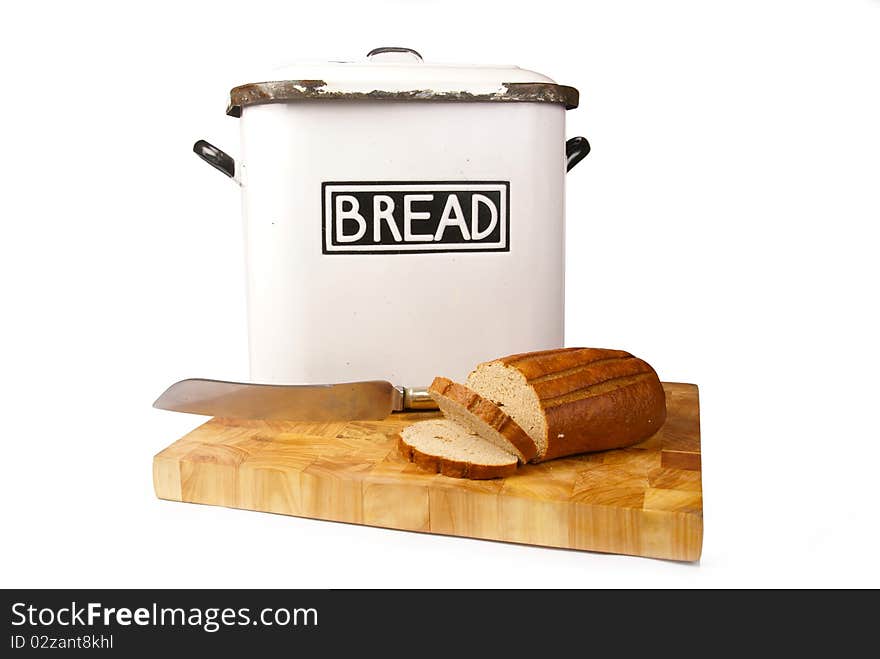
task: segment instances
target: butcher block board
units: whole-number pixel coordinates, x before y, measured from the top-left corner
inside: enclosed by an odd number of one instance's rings
[[[516,474],[503,479],[473,482],[424,471],[399,455],[394,437],[405,425],[440,415],[432,412],[395,414],[382,421],[319,423],[211,419],[153,457],[154,491],[160,499],[229,507],[397,529],[548,546],[687,561],[700,559],[703,532],[698,388],[692,384],[665,383],[669,418],[663,428],[650,439],[627,449],[589,454],[521,467]]]

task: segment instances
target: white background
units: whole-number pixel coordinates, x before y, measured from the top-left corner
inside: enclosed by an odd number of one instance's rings
[[[2,323],[2,443],[0,585],[8,587],[679,586],[880,586],[878,566],[878,237],[880,217],[880,3],[875,0],[808,0],[540,2],[372,2],[151,2],[136,9],[127,3],[45,2],[7,4],[0,30],[2,101],[0,128]],[[568,114],[569,135],[587,135],[594,152],[568,176],[567,343],[624,348],[648,359],[666,380],[695,382],[701,386],[706,539],[700,565],[454,539],[159,501],[151,488],[151,456],[199,423],[199,418],[153,410],[149,404],[171,381],[188,376],[247,378],[239,189],[190,153],[194,139],[205,138],[237,153],[237,121],[224,115],[228,89],[295,58],[352,58],[388,44],[414,47],[429,60],[519,64],[581,89],[582,106]]]

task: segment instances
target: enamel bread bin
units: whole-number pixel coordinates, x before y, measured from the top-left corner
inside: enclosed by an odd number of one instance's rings
[[[227,113],[240,121],[241,143],[237,160],[205,141],[196,142],[195,152],[241,185],[246,245],[250,373],[252,381],[291,384],[383,379],[405,386],[426,386],[436,374],[462,380],[476,363],[505,354],[562,347],[564,336],[564,175],[590,150],[585,138],[565,139],[565,111],[578,105],[578,92],[537,73],[510,66],[431,65],[409,48],[378,48],[358,62],[303,63],[279,71],[272,80],[241,85],[231,90]]]

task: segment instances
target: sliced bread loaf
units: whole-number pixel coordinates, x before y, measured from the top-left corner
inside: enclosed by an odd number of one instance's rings
[[[446,417],[458,423],[507,452],[515,455],[522,464],[537,457],[538,450],[535,441],[506,413],[499,406],[463,385],[454,382],[444,377],[436,377],[428,389],[429,393]]]
[[[538,451],[536,462],[578,453],[624,447],[646,439],[661,427],[666,417],[665,395],[657,374],[650,365],[624,351],[586,348],[567,348],[513,355],[481,364],[469,375],[467,382],[469,388],[501,406],[536,443]]]
[[[516,456],[488,442],[449,419],[433,419],[415,423],[403,429],[398,437],[398,448],[406,458],[424,469],[456,478],[487,479],[512,475],[516,470],[518,462]]]

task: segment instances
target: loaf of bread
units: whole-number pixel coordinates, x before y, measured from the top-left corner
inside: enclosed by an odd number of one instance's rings
[[[534,440],[507,414],[497,405],[463,385],[454,382],[444,377],[436,377],[427,390],[445,416],[518,458],[522,464],[537,457],[538,450]]]
[[[465,386],[437,376],[428,391],[445,415],[445,419],[419,422],[404,429],[399,436],[399,448],[406,458],[428,470],[450,476],[479,479],[503,477],[514,473],[519,463],[543,461],[574,454],[625,447],[648,438],[663,426],[666,416],[665,394],[657,374],[650,365],[624,351],[587,348],[568,348],[512,355],[480,364],[469,376]]]
[[[457,478],[486,479],[502,477],[513,474],[517,468],[518,460],[516,456],[473,434],[457,423],[448,419],[433,419],[415,423],[403,429],[398,436],[398,449],[408,460],[429,471]]]
[[[519,424],[537,445],[536,462],[579,453],[624,447],[648,438],[662,426],[666,417],[665,395],[657,374],[649,364],[625,351],[588,348],[566,348],[555,350],[518,354],[479,364],[468,377],[467,386],[481,396],[494,402]]]

